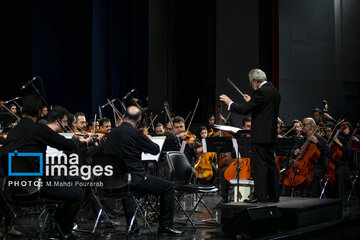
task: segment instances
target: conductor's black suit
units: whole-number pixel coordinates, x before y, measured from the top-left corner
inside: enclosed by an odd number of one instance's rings
[[[254,198],[260,201],[266,201],[269,199],[276,202],[279,198],[279,185],[278,170],[275,163],[274,156],[274,149],[277,133],[277,119],[279,115],[279,107],[281,98],[277,89],[270,83],[267,82],[253,92],[250,102],[236,103],[232,103],[230,106],[230,111],[236,113],[243,114],[247,114],[251,113],[251,119],[252,123],[251,130],[251,136],[252,140],[251,149],[251,165],[253,169],[254,185]]]

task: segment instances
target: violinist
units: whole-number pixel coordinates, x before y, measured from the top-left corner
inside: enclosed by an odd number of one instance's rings
[[[172,134],[168,135],[164,143],[163,150],[164,151],[180,151],[179,140],[181,144],[183,140],[188,140],[188,143],[185,148],[184,153],[187,157],[191,165],[192,164],[193,165],[195,161],[196,157],[196,153],[197,145],[195,142],[195,138],[193,137],[188,138],[188,134],[185,129],[185,123],[184,119],[180,116],[176,116],[173,120],[174,130],[175,128],[176,139],[174,135],[175,134]]]
[[[49,120],[50,127],[35,123],[40,115],[41,106],[42,106],[40,97],[31,95],[24,98],[22,108],[22,118],[17,126],[15,126],[9,134],[3,147],[1,150],[1,156],[6,155],[10,152],[17,150],[20,152],[43,153],[46,157],[46,147],[48,145],[57,149],[67,151],[73,151],[76,147],[72,140],[70,140],[56,133],[60,128],[60,124],[66,125],[67,117],[67,111],[63,111],[59,109],[54,109],[53,115],[56,120],[52,121]],[[45,185],[40,189],[40,197],[50,199],[64,201],[56,211],[54,216],[62,231],[66,235],[71,234],[71,233],[77,212],[80,208],[80,204],[84,197],[84,189],[77,187],[49,187]],[[19,170],[33,172],[39,171],[39,162],[29,158],[24,158],[20,165],[12,165]],[[61,123],[53,123],[59,119]],[[47,176],[42,176],[45,178],[52,178]],[[19,188],[15,190],[22,190]]]
[[[316,123],[316,125],[319,125],[321,123],[325,124],[329,122],[335,123],[334,119],[327,113],[325,113],[319,108],[314,108],[313,113],[313,117]]]
[[[83,112],[79,112],[75,114],[76,122],[76,123],[82,130],[86,131],[87,124],[85,114]]]
[[[111,122],[109,118],[103,117],[105,118],[100,119],[99,122],[99,129],[97,129],[97,130],[101,129],[105,131],[107,131],[111,129]]]
[[[155,127],[155,135],[158,136],[165,136],[165,129],[163,124],[161,123],[157,123]]]
[[[279,107],[281,98],[277,89],[269,82],[268,83],[266,75],[261,69],[252,69],[249,73],[249,82],[254,91],[252,96],[243,93],[243,100],[238,103],[233,102],[229,97],[224,94],[220,95],[220,100],[224,102],[228,107],[228,111],[240,114],[247,114],[251,113],[252,124],[251,141],[251,166],[253,170],[254,184],[254,198],[250,200],[245,199],[246,202],[250,203],[267,202],[265,201],[278,202],[279,200],[279,180],[278,171],[274,157],[274,149],[277,131],[276,130],[277,119],[279,115]]]
[[[88,132],[90,132],[94,131],[93,127],[94,128],[95,127],[95,131],[99,130],[100,126],[99,127],[99,122],[97,119],[95,122],[95,119],[90,119],[88,125]]]
[[[17,106],[14,104],[10,104],[9,107],[10,111],[15,114],[17,114]]]
[[[297,156],[301,153],[300,148],[306,141],[308,139],[311,143],[315,144],[318,149],[320,150],[321,154],[319,158],[313,165],[313,177],[312,181],[305,194],[310,197],[318,197],[320,194],[319,184],[324,174],[327,167],[325,164],[326,163],[325,158],[331,156],[331,150],[328,145],[324,138],[316,134],[312,135],[316,127],[316,121],[312,118],[308,117],[303,119],[302,123],[302,127],[305,137],[297,142],[294,147],[293,157]]]
[[[42,118],[46,118],[48,114],[48,110],[47,106],[43,106],[41,110],[41,114],[40,117]]]
[[[347,143],[351,142],[351,134],[353,130],[352,126],[349,122],[345,122],[341,125],[340,130],[338,137],[333,137],[332,142],[333,140],[333,144],[335,144],[339,147],[342,152],[342,156],[339,162],[336,163],[335,168],[335,181],[334,183],[335,197],[342,199],[344,198],[345,191],[344,182],[344,177],[347,176],[349,170],[349,166],[352,160],[352,154],[351,145]]]
[[[173,130],[170,122],[169,122],[166,124],[165,133],[166,136],[173,135]]]

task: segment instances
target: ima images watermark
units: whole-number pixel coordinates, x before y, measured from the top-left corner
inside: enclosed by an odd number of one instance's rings
[[[8,176],[39,176],[58,177],[62,176],[79,177],[83,180],[90,180],[92,176],[103,176],[101,175],[109,176],[113,175],[113,165],[107,165],[103,166],[99,165],[80,165],[79,157],[78,154],[74,153],[67,155],[63,153],[57,154],[46,154],[45,165],[44,160],[43,153],[21,153],[15,150],[13,153],[8,153]],[[39,163],[39,171],[34,172],[22,171],[13,171],[13,165],[14,159],[21,160],[27,160],[29,157],[38,159]],[[16,163],[20,164],[21,162]]]

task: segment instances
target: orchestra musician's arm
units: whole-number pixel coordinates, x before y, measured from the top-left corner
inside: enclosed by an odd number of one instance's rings
[[[37,136],[41,142],[54,148],[61,150],[68,151],[72,151],[75,149],[75,145],[73,141],[62,136],[52,130],[48,127],[44,125],[40,125],[38,133]]]
[[[160,151],[159,146],[146,136],[140,131],[138,131],[137,142],[138,145],[141,150],[146,153],[151,153],[149,154],[155,155],[159,153]]]

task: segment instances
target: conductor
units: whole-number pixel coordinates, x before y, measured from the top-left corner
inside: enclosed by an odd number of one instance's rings
[[[277,169],[274,158],[274,149],[277,131],[277,120],[279,113],[279,107],[281,98],[277,89],[269,82],[268,83],[266,75],[261,69],[252,69],[249,73],[249,80],[251,87],[255,90],[251,96],[244,94],[243,97],[245,101],[238,103],[233,102],[229,97],[224,94],[220,95],[220,100],[224,102],[228,107],[228,111],[240,114],[251,114],[252,123],[251,132],[251,165],[253,170],[254,186],[254,190],[253,199],[243,201],[248,203],[277,202],[279,201],[279,178]]]

